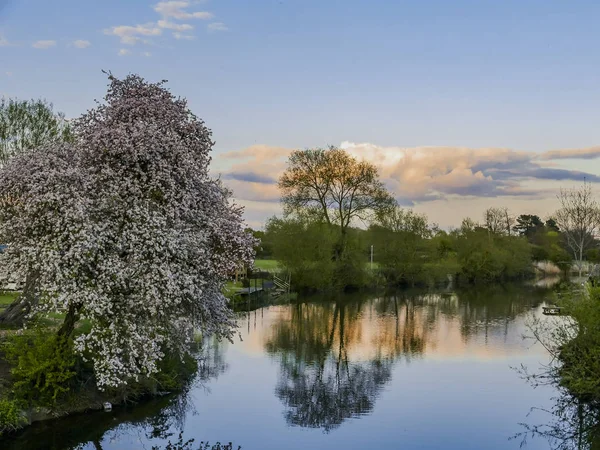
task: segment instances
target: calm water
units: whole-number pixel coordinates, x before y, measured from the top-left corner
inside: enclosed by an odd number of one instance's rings
[[[519,422],[536,423],[546,420],[542,412],[526,417],[531,407],[549,407],[553,393],[549,388],[533,389],[511,368],[523,364],[534,368],[548,359],[542,348],[522,339],[529,316],[540,315],[541,306],[551,293],[541,288],[514,286],[435,293],[405,292],[390,296],[358,294],[333,297],[311,297],[293,304],[270,306],[239,315],[241,341],[207,345],[200,383],[184,395],[156,400],[130,409],[117,408],[113,413],[95,413],[32,426],[18,437],[0,443],[2,449],[149,449],[177,442],[180,429],[185,440],[233,442],[244,450],[300,449],[518,449],[521,441],[508,439],[522,430]],[[527,449],[549,449],[545,439],[528,440]]]

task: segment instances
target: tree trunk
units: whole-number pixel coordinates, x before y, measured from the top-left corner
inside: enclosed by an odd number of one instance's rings
[[[70,303],[69,308],[63,323],[58,331],[57,335],[60,337],[64,337],[68,339],[70,337],[74,330],[75,325],[77,321],[77,315],[79,308]]]
[[[3,311],[0,314],[0,325],[9,326],[16,326],[20,327],[24,324],[26,317],[30,312],[33,305],[37,304],[39,299],[36,292],[36,286],[39,274],[36,270],[36,272],[31,271],[27,276],[24,289],[21,295]]]

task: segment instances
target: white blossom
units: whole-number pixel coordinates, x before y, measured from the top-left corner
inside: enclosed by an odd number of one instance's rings
[[[121,81],[111,76],[106,100],[74,122],[76,141],[71,144],[56,144],[16,157],[0,171],[0,241],[10,245],[1,256],[14,274],[38,273],[41,300],[34,311],[63,311],[74,307],[80,319],[90,319],[92,326],[90,333],[76,337],[75,350],[93,362],[99,388],[120,386],[129,379],[156,372],[156,365],[165,351],[183,353],[188,349],[190,330],[195,329],[222,337],[230,337],[234,326],[232,314],[221,291],[226,276],[252,260],[254,239],[243,231],[242,208],[232,204],[230,194],[219,181],[209,178],[211,132],[187,108],[186,101],[175,97],[160,84],[150,84],[134,74]]]

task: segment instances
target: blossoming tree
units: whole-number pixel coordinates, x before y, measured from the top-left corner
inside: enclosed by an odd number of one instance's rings
[[[210,131],[187,107],[186,100],[174,97],[161,83],[149,83],[135,74],[120,80],[109,74],[110,85],[104,102],[74,122],[75,143],[53,144],[40,151],[16,157],[0,172],[0,240],[10,245],[2,255],[11,269],[23,273],[34,272],[40,300],[32,312],[63,311],[67,315],[58,333],[71,337],[77,320],[90,319],[91,331],[75,338],[75,351],[92,360],[99,388],[116,387],[132,379],[155,372],[165,351],[186,353],[193,328],[222,337],[229,337],[235,325],[221,289],[227,275],[252,261],[255,241],[244,229],[241,208],[231,202],[230,193],[220,182],[209,177],[210,152],[213,144]]]

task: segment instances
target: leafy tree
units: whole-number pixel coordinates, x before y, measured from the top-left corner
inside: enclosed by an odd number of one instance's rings
[[[553,231],[559,232],[560,230],[556,221],[554,218],[548,218],[545,223],[545,227],[550,230]]]
[[[69,338],[78,319],[89,319],[92,331],[75,337],[75,352],[91,359],[99,388],[115,387],[141,375],[153,374],[165,353],[186,355],[193,328],[221,337],[230,337],[234,321],[221,288],[227,276],[242,265],[251,262],[255,240],[243,230],[242,208],[230,203],[230,193],[218,182],[209,177],[211,133],[199,119],[190,112],[184,99],[176,98],[159,83],[148,83],[135,74],[121,80],[109,75],[110,85],[104,102],[79,118],[73,127],[77,138],[74,143],[53,143],[15,157],[0,171],[0,198],[13,200],[0,207],[0,240],[10,245],[1,257],[15,273],[36,272],[41,300],[32,311],[66,312],[66,318],[58,333]]]
[[[345,235],[353,220],[368,220],[378,211],[393,204],[393,200],[379,179],[376,167],[369,162],[357,160],[342,149],[331,147],[327,149],[295,150],[289,157],[287,169],[278,181],[286,214],[313,217],[338,227],[341,235]]]
[[[519,235],[527,237],[529,239],[539,230],[544,227],[543,221],[536,215],[519,215],[516,220],[516,224],[514,228],[519,234]]]
[[[431,232],[428,226],[427,217],[402,208],[397,205],[383,209],[377,214],[376,222],[370,228],[377,251],[377,261],[388,282],[396,284],[409,284],[413,285],[423,278],[423,268],[426,256],[425,239],[431,237]]]
[[[53,105],[43,100],[20,101],[15,99],[0,99],[0,167],[5,164],[12,157],[25,151],[35,149],[47,143],[61,141],[69,141],[73,139],[71,128],[62,113],[53,112]]]
[[[337,239],[336,230],[331,226],[324,223],[292,218],[285,219],[273,218],[267,222],[265,234],[272,244],[274,258],[278,260],[284,269],[291,272],[292,281],[295,289],[304,289],[308,290],[329,288],[333,283],[336,267],[336,262],[333,257]]]

